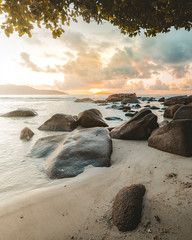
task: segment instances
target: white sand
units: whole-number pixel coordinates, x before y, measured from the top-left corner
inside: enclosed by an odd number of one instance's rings
[[[0,239],[7,240],[65,240],[69,239],[100,240],[126,239],[133,240],[144,239],[167,240],[192,240],[192,186],[192,158],[186,158],[167,153],[162,152],[147,146],[147,141],[133,141],[113,140],[112,166],[109,168],[98,168],[88,167],[84,173],[72,179],[68,179],[56,180],[54,186],[48,186],[21,195],[12,199],[0,203]],[[140,183],[144,184],[147,190],[144,199],[144,206],[142,220],[137,229],[131,232],[123,233],[119,232],[112,222],[111,215],[111,210],[113,199],[121,188],[127,185],[136,183]],[[176,177],[166,177],[170,173],[177,173]],[[154,215],[158,215],[161,221],[159,222],[155,219]]]

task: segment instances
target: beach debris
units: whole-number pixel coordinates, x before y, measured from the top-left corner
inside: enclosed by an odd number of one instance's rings
[[[69,133],[66,133],[61,135],[42,138],[38,140],[32,149],[31,154],[37,157],[43,157],[47,159],[46,166],[46,173],[51,179],[73,177],[83,172],[86,166],[91,165],[95,167],[110,167],[110,159],[112,151],[112,142],[108,132],[107,128],[99,128],[77,129]]]
[[[63,114],[56,114],[54,115],[38,128],[40,130],[58,131],[65,131],[69,132],[74,130],[78,125],[78,123],[75,118],[71,115]]]
[[[148,139],[148,138],[153,130],[159,126],[157,122],[157,116],[151,112],[152,111],[148,109],[144,109],[140,111],[127,122],[113,129],[110,134],[112,138],[130,140],[137,140]]]
[[[143,197],[145,193],[145,186],[141,184],[132,184],[134,185],[127,186],[123,188],[120,190],[115,198],[112,209],[113,222],[117,227],[120,231],[124,232],[133,230],[137,227],[140,222],[141,218],[142,208]]]
[[[79,113],[78,117],[78,121],[79,125],[80,125],[86,128],[95,127],[108,127],[107,123],[101,118],[103,117],[100,111],[96,109],[88,109],[90,110],[86,110],[80,113]]]
[[[182,104],[175,104],[177,105],[172,105],[165,109],[164,113],[164,117],[169,118],[173,118],[173,117],[175,113],[179,108],[183,106]]]
[[[32,130],[27,127],[26,127],[23,129],[22,130],[20,134],[20,139],[28,141],[32,138],[34,134]]]
[[[170,173],[166,174],[167,179],[168,178],[172,178],[177,177],[177,174],[172,172],[173,173]]]
[[[155,130],[151,135],[148,140],[148,145],[151,147],[167,152],[183,156],[188,157],[192,156],[192,120],[186,119],[184,120],[174,120],[170,122],[164,126]]]
[[[161,222],[160,217],[156,214],[155,213],[154,217],[156,221],[160,223]]]
[[[26,109],[17,109],[19,110],[15,110],[2,115],[0,116],[5,117],[33,117],[37,115],[37,113],[35,111]]]

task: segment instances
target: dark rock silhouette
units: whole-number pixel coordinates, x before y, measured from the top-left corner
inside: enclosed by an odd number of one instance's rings
[[[73,102],[94,102],[93,99],[89,98],[84,98],[80,99],[77,99]]]
[[[164,104],[165,106],[169,106],[177,104],[183,104],[185,105],[191,102],[192,102],[192,95],[190,96],[185,95],[181,96],[177,96],[169,98],[164,100]]]
[[[117,102],[122,101],[122,100],[127,98],[135,100],[137,100],[137,97],[135,93],[129,93],[131,94],[127,93],[121,93],[119,94],[113,94],[109,96],[108,97],[106,100],[112,102]]]
[[[77,121],[76,120],[72,115],[62,114],[56,114],[54,115],[42,125],[37,129],[41,130],[58,131],[65,131],[69,132],[74,130],[78,125]]]
[[[174,120],[163,126],[153,131],[151,135],[148,140],[148,145],[151,147],[167,152],[183,156],[188,157],[192,156],[192,120]]]
[[[164,113],[164,117],[169,118],[173,118],[174,115],[177,110],[182,106],[184,105],[181,104],[175,104],[177,105],[172,105],[165,109]]]
[[[187,105],[180,107],[175,113],[173,119],[173,120],[180,119],[191,119],[192,121],[192,106],[188,105]]]
[[[22,130],[20,134],[20,139],[29,141],[33,136],[34,134],[32,130],[27,127],[26,127],[23,129]]]
[[[18,110],[12,111],[8,113],[2,115],[2,117],[33,117],[37,115],[37,113],[31,110],[20,109]]]
[[[140,223],[142,211],[142,207],[143,197],[145,193],[145,186],[140,184],[137,184],[125,187],[120,190],[115,198],[113,205],[112,210],[113,223],[116,225],[119,230],[123,232],[130,231],[134,230],[138,225]]]
[[[158,127],[157,118],[158,117],[154,114],[148,109],[143,109],[134,116],[127,122],[113,129],[110,134],[112,138],[122,139],[131,140],[137,140],[148,139],[148,138],[153,130]]]
[[[86,110],[80,113],[79,113],[78,117],[78,121],[79,125],[80,125],[87,128],[94,127],[108,127],[107,123],[101,118],[103,117],[100,111],[96,109],[88,109],[90,110]]]

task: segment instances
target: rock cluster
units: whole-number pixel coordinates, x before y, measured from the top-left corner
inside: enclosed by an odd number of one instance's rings
[[[137,100],[137,97],[135,93],[129,93],[131,94],[125,93],[121,93],[119,94],[113,94],[109,96],[106,100],[110,102],[119,102],[123,100],[124,99],[128,99]]]
[[[169,106],[177,104],[183,104],[185,105],[192,102],[192,95],[190,96],[185,95],[183,96],[177,96],[169,98],[164,100],[164,104],[165,106]]]

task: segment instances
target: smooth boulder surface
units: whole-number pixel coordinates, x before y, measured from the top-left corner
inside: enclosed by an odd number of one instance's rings
[[[183,104],[185,105],[192,102],[192,95],[188,96],[186,95],[182,95],[184,96],[177,96],[169,98],[164,100],[164,104],[165,106],[169,106],[177,104]]]
[[[173,120],[180,119],[191,119],[192,121],[192,106],[186,105],[187,106],[183,106],[178,109],[175,113],[173,119]]]
[[[29,141],[33,136],[34,134],[32,130],[27,127],[26,127],[23,129],[22,130],[20,134],[20,139]]]
[[[192,120],[173,120],[167,124],[153,131],[151,135],[148,140],[148,145],[151,147],[167,152],[183,156],[188,157],[192,156]]]
[[[84,98],[80,99],[77,99],[73,102],[94,102],[93,99],[89,98]]]
[[[182,106],[184,105],[181,104],[175,104],[177,105],[173,105],[169,106],[166,110],[165,108],[164,115],[164,117],[169,118],[173,118],[174,115],[177,110]]]
[[[112,142],[107,129],[103,128],[91,128],[89,129],[83,129],[77,130],[77,129],[72,132],[68,133],[58,136],[54,136],[38,140],[33,148],[31,153],[37,157],[47,157],[48,159],[46,163],[46,173],[51,179],[60,178],[74,177],[83,172],[85,167],[89,165],[96,167],[110,167],[110,158],[112,151]],[[52,150],[50,150],[52,144]],[[46,144],[49,143],[49,146]]]
[[[86,110],[80,113],[79,113],[78,117],[78,121],[79,125],[80,125],[86,128],[95,127],[108,127],[107,123],[104,121],[102,117],[103,117],[100,111],[96,109],[88,109],[90,110]]]
[[[64,134],[53,136],[44,137],[37,140],[33,147],[32,147],[31,151],[31,155],[38,158],[45,158],[52,154],[59,146],[61,146],[65,139],[69,133],[64,133]]]
[[[113,129],[110,134],[112,138],[120,139],[133,140],[141,140],[148,139],[148,138],[153,130],[158,127],[157,118],[157,116],[150,111],[152,110],[147,109],[143,109],[134,116],[127,122]]]
[[[2,117],[33,117],[37,115],[37,113],[31,110],[24,110],[20,109],[18,110],[12,111],[2,115]]]
[[[76,120],[72,115],[62,114],[56,114],[54,115],[42,125],[37,129],[41,130],[56,131],[65,131],[69,132],[74,130],[78,125],[77,121]]]
[[[112,209],[112,214],[113,222],[117,227],[120,231],[124,232],[133,230],[137,227],[141,220],[142,210],[143,197],[145,193],[146,190],[144,185],[140,184],[136,184],[129,186],[125,187],[120,190],[115,198]]]
[[[107,101],[113,102],[117,102],[121,101],[126,98],[131,98],[129,99],[137,100],[137,97],[135,93],[129,93],[131,94],[125,93],[122,93],[118,94],[113,94],[109,96],[108,97],[106,100]]]

